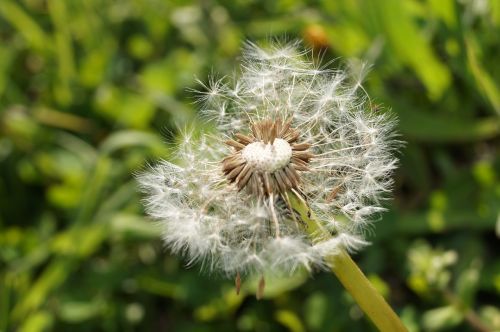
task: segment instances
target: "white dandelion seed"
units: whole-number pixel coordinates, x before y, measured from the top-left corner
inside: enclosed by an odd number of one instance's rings
[[[398,163],[393,154],[396,147],[393,118],[385,113],[372,110],[358,79],[365,74],[350,76],[346,71],[325,69],[317,66],[299,44],[275,45],[265,49],[250,43],[244,49],[240,73],[232,80],[210,81],[200,99],[203,106],[202,114],[215,124],[217,133],[205,133],[199,141],[186,134],[176,156],[177,165],[164,161],[138,177],[141,187],[146,194],[145,204],[149,215],[163,224],[163,240],[173,252],[184,254],[190,264],[200,261],[205,269],[237,276],[237,288],[240,282],[240,273],[261,273],[267,269],[291,274],[299,268],[310,270],[327,266],[324,259],[342,250],[355,251],[367,245],[364,234],[376,214],[383,210],[379,205],[390,189],[392,182],[390,175]],[[306,203],[321,225],[333,235],[327,239],[322,235],[308,234],[304,223],[291,204],[291,194]]]

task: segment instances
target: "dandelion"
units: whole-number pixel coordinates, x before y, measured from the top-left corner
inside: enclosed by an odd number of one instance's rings
[[[241,282],[241,276],[271,270],[277,273],[292,274],[298,269],[314,270],[331,267],[331,257],[346,251],[353,252],[367,245],[365,237],[376,214],[384,209],[379,205],[389,192],[392,182],[390,176],[397,162],[393,154],[396,145],[393,117],[370,108],[370,101],[360,83],[366,67],[356,76],[344,70],[331,70],[316,64],[310,53],[301,49],[300,44],[272,45],[265,49],[248,42],[243,51],[241,70],[233,79],[211,80],[200,97],[201,115],[216,128],[196,139],[191,132],[185,133],[175,157],[175,163],[163,162],[138,177],[146,196],[145,203],[149,214],[162,223],[164,241],[173,252],[184,254],[190,264],[199,262],[208,271],[218,271],[236,278],[237,290]]]

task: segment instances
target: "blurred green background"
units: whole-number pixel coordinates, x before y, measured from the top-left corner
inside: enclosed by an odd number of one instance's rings
[[[324,53],[324,60],[337,59],[335,65],[356,57],[374,64],[365,86],[375,103],[390,107],[400,117],[399,130],[407,143],[401,152],[401,165],[396,175],[394,198],[368,238],[374,244],[354,257],[412,331],[500,331],[500,116],[500,0],[362,0],[312,1],[290,0],[269,1],[57,0],[0,0],[0,331],[369,331],[373,328],[335,278],[329,272],[269,281],[265,300],[255,301],[252,281],[246,281],[243,295],[236,296],[231,280],[199,273],[198,267],[189,268],[162,247],[157,228],[144,215],[133,174],[148,164],[169,156],[168,146],[175,142],[178,128],[197,121],[194,100],[195,77],[205,81],[211,72],[230,76],[237,65],[243,40],[264,41],[272,37],[304,39],[306,45]]]

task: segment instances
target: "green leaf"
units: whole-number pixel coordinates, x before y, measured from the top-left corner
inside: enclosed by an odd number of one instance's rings
[[[161,231],[159,225],[147,220],[144,218],[133,214],[117,213],[111,219],[111,231],[113,235],[124,235],[129,237],[151,239],[156,239],[160,237]]]
[[[476,41],[471,33],[467,33],[464,38],[465,38],[465,44],[469,69],[476,81],[479,91],[484,94],[497,114],[500,115],[500,93],[498,88],[494,81],[480,63],[477,55],[479,48]]]
[[[291,276],[279,276],[272,272],[264,273],[265,286],[264,291],[263,298],[274,298],[284,293],[294,289],[300,286],[308,279],[309,273],[304,270],[300,270],[295,273]],[[243,290],[247,293],[256,294],[261,276],[260,275],[256,275],[245,281],[243,285]]]
[[[0,99],[1,99],[4,91],[7,86],[9,79],[8,73],[11,68],[12,63],[14,60],[14,56],[15,52],[11,49],[1,46],[0,47]]]
[[[166,297],[172,298],[179,301],[186,299],[188,291],[180,284],[169,282],[145,275],[145,276],[139,278],[138,283],[140,288],[150,293]]]
[[[12,311],[12,319],[16,321],[26,321],[26,315],[33,310],[37,309],[45,303],[51,291],[62,284],[70,272],[70,268],[73,264],[70,260],[62,259],[52,263],[45,269],[41,275],[33,284],[25,296],[21,298]],[[32,319],[43,320],[43,322],[47,322],[47,318],[48,314],[40,314],[40,317],[36,316]]]
[[[474,302],[475,296],[478,290],[479,275],[480,271],[479,261],[474,261],[470,267],[461,272],[458,278],[456,286],[456,292],[458,296],[468,309],[474,307]]]
[[[301,332],[305,331],[305,329],[299,317],[293,311],[287,310],[280,310],[275,313],[275,317],[278,322],[287,327],[288,330],[292,332]]]
[[[450,85],[451,81],[451,75],[448,68],[439,59],[435,54],[430,44],[419,30],[415,19],[410,15],[409,11],[405,6],[406,2],[395,0],[388,0],[372,1],[368,0],[363,2],[367,5],[366,11],[374,14],[377,22],[392,51],[403,63],[411,67],[427,89],[430,98],[435,100],[439,99]]]
[[[41,332],[49,330],[53,323],[53,317],[51,313],[47,311],[38,311],[26,317],[23,322],[18,331],[21,332]]]
[[[461,323],[463,319],[463,314],[459,311],[453,306],[446,306],[426,311],[423,316],[422,320],[424,328],[428,331],[442,331],[442,330],[454,327]]]
[[[52,248],[57,255],[73,255],[84,258],[95,252],[95,251],[105,238],[107,225],[104,223],[96,223],[92,225],[71,228],[68,231],[59,233],[54,239],[52,243]]]
[[[428,0],[428,3],[431,8],[433,13],[434,13],[446,23],[450,27],[456,27],[457,21],[455,14],[455,4],[454,0]]]
[[[226,317],[233,314],[241,305],[245,299],[245,296],[242,294],[236,294],[235,289],[231,287],[223,290],[222,296],[214,297],[211,301],[195,310],[194,315],[198,320],[203,321],[211,321],[218,318]]]
[[[328,299],[326,295],[319,291],[314,293],[308,297],[305,303],[305,320],[308,327],[314,330],[320,330],[328,316]]]
[[[162,140],[159,136],[151,133],[141,131],[129,130],[124,130],[122,131],[116,131],[111,135],[104,141],[102,143],[100,147],[100,151],[104,154],[109,155],[121,149],[129,148],[134,147],[142,147],[152,149],[165,151],[165,145]]]
[[[51,40],[34,19],[20,7],[15,1],[7,0],[2,0],[0,3],[0,14],[3,18],[11,23],[28,42],[34,48],[39,51],[46,51],[51,49]]]
[[[70,103],[73,97],[70,85],[75,75],[75,68],[72,41],[69,28],[68,27],[69,23],[67,10],[66,9],[66,2],[63,0],[52,0],[48,2],[48,6],[51,18],[55,28],[55,42],[58,64],[59,84],[57,89],[56,87],[55,95],[62,104],[66,105]]]
[[[59,315],[61,319],[67,322],[74,323],[80,323],[95,317],[99,315],[104,308],[103,303],[95,301],[89,302],[74,302],[76,301],[68,302],[70,301],[61,303],[59,310]]]
[[[453,142],[466,142],[483,140],[492,138],[496,136],[500,133],[500,119],[497,117],[490,117],[474,120],[467,120],[462,118],[435,114],[431,114],[409,110],[401,108],[398,111],[400,122],[400,127],[405,137],[422,142],[434,142],[438,143]]]
[[[136,128],[146,128],[153,117],[156,110],[151,101],[136,93],[120,89],[114,86],[102,86],[96,95],[96,105],[97,111],[109,119],[127,127]]]

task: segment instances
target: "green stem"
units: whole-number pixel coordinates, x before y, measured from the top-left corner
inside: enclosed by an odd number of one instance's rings
[[[402,322],[382,296],[379,294],[356,264],[351,258],[347,252],[343,251],[339,254],[335,254],[326,258],[330,266],[332,271],[337,277],[345,288],[351,295],[362,310],[379,330],[383,332],[388,331],[392,332],[407,331]],[[305,203],[300,200],[295,196],[291,195],[292,206],[300,213],[302,219],[306,225],[307,232],[311,235],[319,233],[320,237],[328,237],[332,235],[317,221]]]
[[[380,331],[408,331],[399,318],[381,295],[376,290],[356,264],[346,252],[326,258],[332,267],[331,269],[362,310]]]

